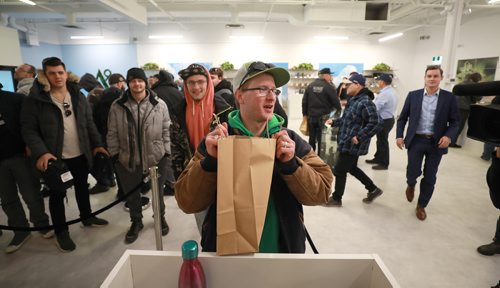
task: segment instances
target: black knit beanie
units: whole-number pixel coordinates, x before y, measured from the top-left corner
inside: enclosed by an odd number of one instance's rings
[[[129,82],[135,79],[139,79],[143,80],[146,84],[147,86],[148,81],[145,73],[143,69],[137,68],[133,67],[135,68],[130,68],[127,73],[127,84],[128,86]]]

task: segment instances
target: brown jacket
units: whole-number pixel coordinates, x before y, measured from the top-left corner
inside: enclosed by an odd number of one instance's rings
[[[289,136],[295,143],[295,158],[285,164],[275,160],[270,195],[274,200],[280,223],[280,253],[305,253],[305,233],[303,223],[303,212],[302,205],[320,205],[326,203],[331,190],[333,175],[330,167],[326,164],[314,153],[309,144],[293,131],[287,129]],[[203,251],[214,251],[216,246],[216,202],[217,180],[217,160],[207,154],[204,140],[198,147],[194,156],[178,179],[175,186],[175,196],[179,207],[186,213],[194,213],[209,208],[202,230],[202,241]],[[233,130],[229,127],[228,131],[232,134]]]

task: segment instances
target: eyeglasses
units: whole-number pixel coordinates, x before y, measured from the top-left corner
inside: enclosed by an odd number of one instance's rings
[[[276,96],[276,97],[280,95],[281,91],[276,88],[261,87],[258,87],[254,88],[244,88],[240,90],[245,91],[257,91],[257,95],[260,97],[266,97],[269,93],[270,92]]]
[[[72,111],[68,109],[70,109],[70,104],[65,102],[63,102],[64,115],[67,117],[71,116],[72,115]]]
[[[193,81],[191,80],[186,82],[188,86],[192,86],[192,87],[196,85],[201,86],[205,85],[208,82],[205,80],[201,80]]]
[[[268,69],[276,67],[273,64],[260,62],[261,61],[258,61],[251,63],[250,66],[249,65],[247,72],[243,77],[239,85],[240,88],[244,82],[251,76],[256,74],[256,73],[264,71]]]

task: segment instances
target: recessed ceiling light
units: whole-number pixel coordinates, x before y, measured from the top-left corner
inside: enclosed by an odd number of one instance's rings
[[[500,2],[500,0],[489,0],[488,3],[489,4],[494,4]]]
[[[183,37],[183,35],[149,35],[148,38],[151,39],[182,39]]]
[[[397,38],[402,36],[404,34],[400,32],[398,33],[392,34],[381,38],[377,40],[380,42],[382,42]]]
[[[28,0],[19,0],[19,1],[29,5],[32,5],[33,6],[37,4],[32,1]]]

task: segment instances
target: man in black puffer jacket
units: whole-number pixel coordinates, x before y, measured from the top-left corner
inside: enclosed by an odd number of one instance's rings
[[[90,106],[77,84],[68,80],[65,64],[58,57],[50,57],[43,60],[43,71],[35,81],[29,95],[24,101],[21,113],[21,127],[22,135],[26,144],[31,151],[31,156],[36,162],[37,170],[46,171],[50,160],[62,160],[68,167],[73,177],[75,194],[83,226],[103,226],[109,224],[106,220],[91,216],[91,210],[87,180],[93,157],[97,153],[109,154],[104,148],[101,137],[93,121]],[[49,208],[57,240],[56,244],[62,252],[71,252],[77,247],[70,237],[65,215],[64,199],[67,191],[50,187],[51,191],[49,202]]]

